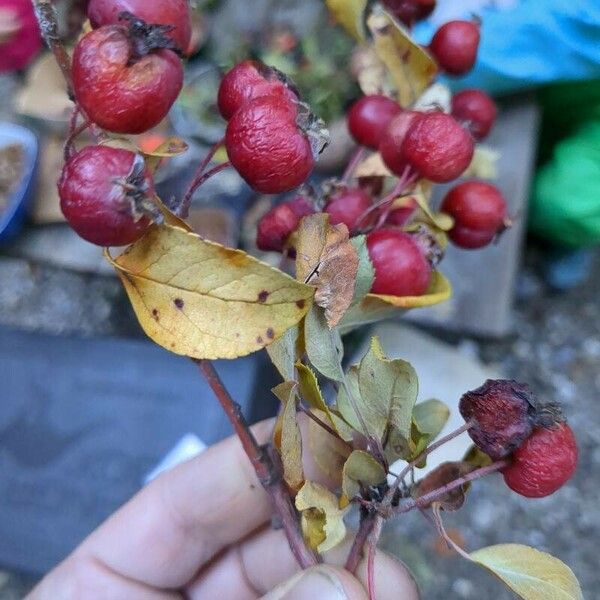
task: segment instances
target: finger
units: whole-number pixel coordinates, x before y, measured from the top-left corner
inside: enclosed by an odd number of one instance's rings
[[[166,473],[150,484],[116,513],[84,542],[79,551],[106,565],[109,569],[126,577],[159,588],[180,588],[192,579],[198,569],[224,548],[253,531],[271,517],[272,511],[269,500],[258,480],[237,438],[230,438],[206,450],[199,456]],[[260,444],[267,442],[274,424],[272,420],[258,424],[253,430]]]
[[[190,600],[198,600],[215,597],[221,600],[255,600],[298,572],[299,568],[291,552],[283,531],[279,530],[264,529],[243,540],[237,547],[229,549],[200,572],[196,580],[187,590]],[[419,600],[417,587],[409,571],[403,564],[382,551],[378,550],[375,559],[375,590],[377,600]],[[326,562],[338,566],[343,566],[347,558],[353,539],[349,536],[345,542],[325,555]],[[357,576],[365,588],[367,580],[366,560],[363,559],[357,570]]]
[[[297,574],[267,594],[263,596],[263,600],[312,600],[316,599],[323,600],[367,600],[367,595],[363,587],[356,578],[342,568],[322,565],[313,568]]]

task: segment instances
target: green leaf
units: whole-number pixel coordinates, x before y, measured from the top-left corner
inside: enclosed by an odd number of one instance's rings
[[[337,329],[332,330],[328,327],[324,312],[321,308],[313,305],[305,320],[305,335],[306,351],[310,361],[317,371],[329,379],[340,382],[345,378],[341,364],[343,356],[343,347],[340,334]]]
[[[333,16],[357,41],[362,42],[365,38],[365,30],[363,20],[363,14],[367,5],[367,0],[326,0],[326,5]]]
[[[571,569],[555,557],[527,546],[516,544],[501,544],[481,549],[469,555],[473,561],[489,570],[521,598],[525,600],[583,600],[583,594],[578,581]]]
[[[447,405],[439,400],[432,399],[416,404],[413,411],[413,419],[420,432],[429,435],[429,442],[436,438],[444,428],[450,416],[450,411]]]
[[[373,265],[370,259],[366,242],[366,236],[360,235],[350,239],[357,253],[359,261],[358,272],[356,278],[354,293],[352,304],[362,301],[365,296],[369,293],[373,283],[375,274]]]
[[[336,407],[346,422],[357,431],[362,432],[364,435],[360,417],[356,414],[355,405],[361,411],[361,400],[358,379],[358,366],[352,366],[349,370],[345,377],[345,385],[339,387]],[[348,396],[349,392],[354,400],[354,401]]]
[[[283,405],[283,409],[278,418],[274,432],[275,447],[279,450],[282,461],[285,481],[292,490],[296,491],[302,486],[304,479],[302,460],[302,439],[297,420],[296,399],[297,383],[288,381],[278,385],[272,391],[279,398]]]
[[[300,332],[298,324],[285,332],[281,337],[266,348],[271,361],[285,381],[290,381],[295,379],[295,373],[294,368],[297,358],[297,345]]]
[[[408,362],[398,359],[387,359],[378,339],[374,337],[371,342],[370,349],[361,362],[358,375],[359,388],[362,400],[363,417],[371,432],[381,440],[391,427],[408,442],[410,438],[413,409],[415,405],[418,393],[418,380],[415,370]]]
[[[321,553],[330,550],[341,543],[345,539],[346,530],[344,519],[345,510],[340,510],[337,497],[326,488],[316,483],[307,481],[299,491],[295,499],[296,508],[301,512],[301,522],[304,535],[308,542]]]
[[[361,484],[365,486],[375,486],[383,483],[386,479],[386,472],[382,465],[369,453],[359,450],[355,450],[350,455],[344,465],[342,487],[344,494],[349,501],[360,493]]]

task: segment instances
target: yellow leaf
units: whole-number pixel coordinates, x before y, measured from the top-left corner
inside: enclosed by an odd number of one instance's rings
[[[436,305],[450,298],[453,291],[449,282],[440,272],[434,272],[428,292],[422,296],[395,297],[397,296],[368,294],[361,303],[349,309],[340,324],[340,328],[343,334],[363,324],[371,323],[398,316],[401,309],[405,310]]]
[[[302,460],[302,439],[297,420],[296,397],[297,384],[293,382],[285,382],[275,387],[272,391],[282,401],[283,409],[279,416],[274,432],[274,442],[280,453],[285,481],[294,493],[302,486],[304,479]]]
[[[367,4],[367,0],[325,0],[329,10],[338,23],[344,27],[348,32],[359,41],[365,40],[365,34],[363,20],[363,14]]]
[[[470,554],[471,559],[475,562],[489,570],[521,598],[525,600],[583,600],[583,594],[578,581],[571,569],[555,557],[527,546],[516,544],[501,544],[481,549]]]
[[[356,450],[348,457],[343,469],[343,481],[342,486],[344,494],[349,501],[360,493],[360,488],[361,484],[368,487],[378,485],[382,483],[386,480],[386,472],[382,465],[369,453],[360,450]]]
[[[298,380],[301,395],[310,408],[322,411],[326,416],[325,422],[335,429],[335,426],[330,409],[326,403],[321,392],[316,375],[312,370],[301,362],[297,362],[295,366],[298,372]]]
[[[473,178],[493,180],[498,178],[498,168],[497,164],[500,157],[500,153],[486,146],[477,145],[470,165],[461,177],[468,178]]]
[[[384,163],[380,153],[378,152],[372,154],[359,164],[355,172],[355,178],[368,177],[392,177],[393,175]]]
[[[296,508],[301,512],[302,529],[309,544],[317,542],[316,549],[322,553],[332,549],[344,540],[346,532],[344,521],[345,510],[340,510],[338,499],[333,493],[326,488],[316,483],[307,481],[299,491],[295,499]]]
[[[305,282],[309,281],[314,275],[319,263],[320,258],[325,247],[327,233],[329,226],[329,216],[323,212],[303,218],[296,232],[297,239],[295,243],[296,251],[296,277],[298,281]]]
[[[227,248],[176,227],[165,225],[151,227],[145,235],[115,260],[110,259],[122,280],[141,325],[148,336],[160,345],[175,353],[199,359],[234,358],[252,353],[270,344],[302,319],[311,306],[314,289],[300,283],[283,273],[253,258],[241,251]]]
[[[161,144],[154,150],[150,152],[142,152],[146,158],[146,165],[151,172],[155,172],[163,158],[170,158],[185,153],[189,147],[185,141],[176,137],[171,137]]]
[[[394,81],[398,91],[398,102],[405,108],[414,103],[433,80],[437,72],[437,65],[430,55],[418,44],[412,40],[409,34],[403,27],[382,9],[375,7],[368,19],[367,24],[373,36],[375,49],[379,57],[386,65]]]
[[[351,68],[352,72],[355,76],[362,92],[365,95],[381,94],[388,90],[388,76],[386,66],[380,59],[372,46],[365,46],[357,47],[352,55]]]
[[[192,232],[192,228],[188,224],[188,223],[173,213],[162,201],[158,196],[155,196],[155,201],[163,217],[166,224],[174,227],[178,227],[188,232]]]

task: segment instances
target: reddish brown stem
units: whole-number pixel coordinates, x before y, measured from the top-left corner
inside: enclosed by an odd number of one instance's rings
[[[415,499],[409,499],[402,503],[397,507],[386,511],[382,509],[383,516],[389,516],[398,515],[407,512],[416,508],[425,508],[442,496],[470,482],[481,478],[504,468],[510,464],[508,460],[502,460],[476,470],[441,487]]]
[[[375,563],[376,549],[381,533],[384,520],[380,517],[376,517],[375,522],[368,540],[368,551],[367,574],[367,579],[369,600],[376,600],[375,587]]]
[[[71,71],[71,59],[62,42],[59,34],[57,18],[55,9],[50,0],[32,0],[33,6],[39,23],[42,36],[48,47],[52,52],[67,84],[68,93],[70,98],[74,99]]]
[[[178,213],[179,217],[186,218],[188,215],[192,198],[195,192],[206,180],[205,174],[204,172],[219,149],[224,143],[225,139],[223,138],[212,146],[207,154],[196,170],[194,177],[189,186],[182,200]],[[224,163],[229,167],[230,163]]]
[[[315,554],[306,546],[300,527],[298,516],[281,476],[281,466],[274,453],[270,453],[260,446],[252,433],[239,405],[233,399],[225,387],[212,362],[207,360],[194,360],[217,398],[240,440],[242,446],[253,466],[259,480],[269,495],[274,506],[281,519],[290,547],[300,566],[304,569],[316,565],[318,560]]]
[[[359,529],[356,535],[345,565],[345,569],[354,574],[356,571],[360,562],[364,556],[364,549],[376,523],[377,518],[375,514],[366,514],[361,520]]]
[[[324,422],[316,415],[311,411],[305,407],[301,404],[299,404],[298,409],[306,415],[312,420],[319,426],[348,447],[350,450],[354,449],[352,445],[341,437],[335,430]]]
[[[340,183],[347,184],[352,177],[358,166],[362,161],[366,151],[366,148],[363,146],[358,146],[354,152],[345,170]]]

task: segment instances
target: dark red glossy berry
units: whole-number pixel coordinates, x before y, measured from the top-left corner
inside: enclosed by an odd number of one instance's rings
[[[432,13],[436,6],[436,0],[384,0],[383,4],[388,11],[405,24],[410,27],[416,22],[425,19]]]
[[[151,204],[154,194],[154,186],[151,174],[146,170],[142,157],[130,151],[103,146],[88,146],[81,150],[66,162],[58,186],[62,212],[73,229],[84,239],[99,246],[122,246],[132,243],[141,237],[151,223],[144,209]]]
[[[72,65],[73,83],[76,100],[91,120],[102,128],[116,133],[138,134],[144,132],[158,124],[167,114],[182,88],[183,80],[183,69],[179,57],[169,49],[150,50],[148,54],[140,56],[143,44],[134,39],[127,28],[117,25],[108,25],[92,31],[82,38],[75,48]]]
[[[418,205],[412,197],[403,206],[396,208],[390,212],[387,218],[386,224],[401,227],[409,221],[413,215]]]
[[[172,29],[164,34],[172,39],[180,50],[185,53],[190,45],[192,28],[189,4],[188,0],[90,0],[87,11],[92,27],[96,28],[106,25],[122,24],[121,17],[122,13],[129,12],[149,24],[163,25],[172,27]]]
[[[480,28],[478,22],[454,20],[447,23],[440,27],[435,34],[430,44],[429,49],[436,59],[439,65],[446,73],[457,76],[463,75],[472,69],[476,61],[480,38]]]
[[[379,151],[386,166],[396,175],[401,176],[408,165],[403,153],[403,144],[409,130],[415,122],[421,119],[425,114],[421,112],[413,111],[401,111],[390,123],[381,139],[379,147]]]
[[[421,176],[436,183],[442,183],[452,181],[461,175],[468,167],[472,159],[474,151],[474,144],[472,136],[449,115],[439,112],[427,113],[421,118],[414,121],[407,132],[401,147],[401,157]]]
[[[552,494],[564,485],[573,475],[577,467],[578,453],[576,441],[572,431],[568,424],[561,423],[552,428],[542,428],[536,429],[520,448],[515,451],[512,457],[512,463],[503,470],[504,481],[510,489],[523,496],[530,498],[541,498]]]
[[[348,129],[357,143],[375,150],[379,147],[380,141],[393,118],[399,114],[402,109],[397,102],[386,96],[382,95],[369,95],[363,97],[354,103],[349,110],[347,116]]]
[[[361,218],[372,205],[372,200],[368,193],[360,188],[349,188],[343,187],[334,193],[326,205],[324,211],[330,215],[330,224],[335,225],[343,223],[347,226],[349,231],[352,232],[360,226],[368,224],[368,216],[360,223]]]
[[[488,380],[480,387],[463,395],[459,403],[459,410],[465,421],[473,423],[467,433],[479,448],[495,460],[505,457],[521,446],[531,433],[536,420],[536,402],[532,392],[528,386],[511,380]]]
[[[497,114],[497,108],[493,100],[483,91],[476,89],[467,89],[456,94],[452,99],[452,114],[456,120],[466,126],[476,140],[480,141],[487,137],[495,122]]]
[[[291,100],[297,100],[298,96],[291,83],[281,72],[258,61],[248,60],[236,65],[224,76],[220,85],[218,95],[218,108],[224,119],[229,120],[241,106],[252,99],[263,96],[283,96]]]
[[[303,217],[315,212],[314,207],[306,197],[299,196],[292,200],[278,205],[274,207],[266,214],[262,218],[259,222],[257,230],[257,247],[264,251],[272,251],[281,252],[289,235],[295,231]]]
[[[233,166],[252,188],[261,193],[274,194],[289,191],[304,183],[312,171],[315,161],[309,140],[305,132],[297,125],[298,105],[281,96],[263,96],[252,100],[243,105],[230,120],[226,130],[225,143],[229,158]]]
[[[469,181],[460,184],[451,189],[442,202],[441,211],[451,215],[455,222],[453,229],[449,231],[449,236],[453,243],[461,248],[470,249],[480,248],[486,246],[501,232],[505,229],[508,223],[507,205],[500,191],[494,186],[486,182],[474,181]]]
[[[375,279],[371,291],[376,294],[380,294],[396,296],[421,296],[427,292],[431,280],[432,268],[423,251],[415,239],[408,234],[397,229],[383,228],[370,233],[367,237],[367,244],[370,258],[373,264],[375,272]]]

